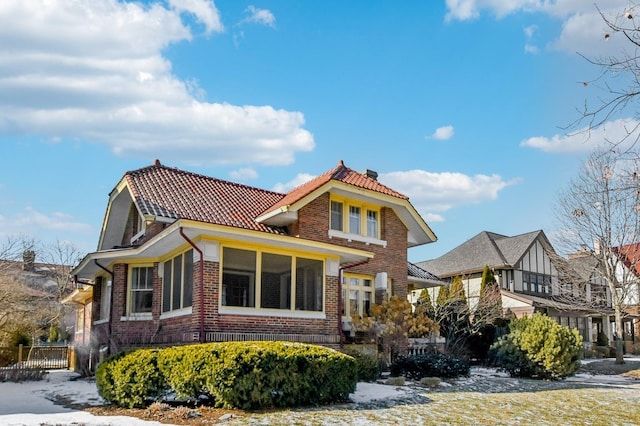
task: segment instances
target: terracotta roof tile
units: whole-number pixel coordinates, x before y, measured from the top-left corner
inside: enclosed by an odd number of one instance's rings
[[[408,197],[386,186],[374,179],[360,172],[355,171],[345,166],[342,159],[336,167],[309,181],[295,188],[288,193],[281,200],[264,212],[265,214],[282,207],[291,205],[298,201],[330,181],[335,180],[365,189],[406,200],[408,200]]]
[[[136,203],[143,214],[146,214],[175,219],[184,219],[273,233],[284,234],[284,229],[258,223],[254,220],[259,214],[282,199],[283,194],[235,183],[163,166],[157,160],[155,165],[127,172],[125,177]]]

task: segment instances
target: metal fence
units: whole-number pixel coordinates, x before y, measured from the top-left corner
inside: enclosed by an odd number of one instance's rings
[[[0,348],[0,368],[38,369],[65,369],[69,368],[70,350],[69,346],[25,346],[21,345],[17,347],[7,348]]]

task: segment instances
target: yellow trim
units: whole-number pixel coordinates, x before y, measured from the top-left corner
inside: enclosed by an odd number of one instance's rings
[[[329,229],[333,229],[331,226],[331,206],[332,202],[341,203],[343,207],[342,212],[342,228],[341,232],[348,234],[361,235],[359,236],[376,239],[381,239],[381,206],[346,197],[333,194],[330,194],[329,211]],[[350,207],[355,207],[360,209],[360,228],[359,233],[350,232]],[[369,236],[367,232],[368,230],[368,211],[376,212],[376,236]]]
[[[190,306],[184,306],[184,301],[182,297],[184,293],[185,256],[190,251],[192,251],[192,257],[196,252],[190,244],[185,244],[178,248],[182,248],[184,250],[173,250],[169,253],[175,253],[171,256],[166,258],[158,263],[158,267],[162,269],[162,276],[158,276],[161,282],[160,291],[160,314],[167,314],[193,307],[193,289],[192,292],[192,301]],[[182,256],[182,264],[180,282],[181,280],[181,290],[180,294],[181,300],[181,306],[177,309],[172,309],[174,292],[173,291],[174,277],[173,262],[178,256]],[[164,265],[168,262],[172,262],[171,283],[170,299],[169,303],[170,307],[169,311],[164,311],[164,301],[165,271],[166,266]],[[195,275],[195,267],[192,273],[192,279]],[[194,280],[190,285],[194,286]],[[192,258],[192,264],[196,264],[195,263]]]
[[[127,270],[127,277],[126,310],[126,317],[143,316],[151,316],[153,312],[132,312],[132,280],[133,276],[132,269],[135,268],[151,268],[152,272],[152,278],[154,274],[155,276],[154,264],[144,263],[129,263]],[[154,297],[153,281],[152,283],[152,307],[153,305],[153,295]]]
[[[370,275],[344,272],[342,287],[345,293],[343,299],[343,308],[344,312],[343,319],[350,319],[354,314],[350,312],[351,308],[349,291],[351,290],[358,291],[358,295],[357,304],[360,310],[355,314],[362,316],[364,308],[364,294],[365,292],[370,294],[369,302],[371,306],[375,301],[375,276]],[[350,283],[350,278],[358,279],[359,284],[353,287]],[[372,283],[370,286],[364,286],[364,280],[368,280]]]

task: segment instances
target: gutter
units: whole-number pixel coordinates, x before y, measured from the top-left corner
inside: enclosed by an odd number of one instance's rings
[[[342,293],[343,270],[348,269],[368,263],[372,259],[366,259],[366,260],[351,264],[343,266],[339,268],[338,287],[338,305],[337,309],[338,323],[338,330],[340,338],[340,347],[343,348],[344,346],[344,333],[342,329],[342,316],[341,311],[343,304]]]
[[[188,238],[184,232],[182,227],[180,227],[179,232],[182,237],[186,241],[198,252],[200,256],[199,269],[199,280],[200,298],[199,296],[200,313],[199,317],[200,323],[200,330],[199,337],[200,343],[205,343],[204,326],[204,258],[202,250],[198,247],[195,244],[192,240]]]

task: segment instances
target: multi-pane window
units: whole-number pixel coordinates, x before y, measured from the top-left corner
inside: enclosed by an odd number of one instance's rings
[[[134,314],[139,313],[151,313],[152,309],[153,289],[153,267],[134,267],[131,269],[130,304],[130,312]]]
[[[523,289],[526,291],[531,292],[548,294],[551,293],[551,276],[542,274],[538,274],[529,272],[523,272]]]
[[[379,227],[379,210],[374,208],[370,208],[365,204],[360,204],[349,202],[331,201],[330,206],[330,230],[339,231],[361,236],[378,239],[380,234]]]
[[[164,262],[163,266],[164,270],[163,275],[163,288],[162,311],[167,312],[190,307],[192,304],[193,280],[193,249],[179,255],[168,261]]]
[[[367,210],[367,229],[366,236],[373,238],[378,238],[378,212],[373,210]]]
[[[343,230],[343,204],[339,202],[333,201],[331,203],[331,229],[341,231]]]
[[[343,303],[342,314],[347,317],[358,316],[363,316],[368,314],[372,303],[374,288],[372,284],[373,280],[367,277],[346,275],[343,278]]]
[[[323,284],[324,280],[323,267],[323,261],[288,255],[253,251],[224,247],[223,252],[222,283],[222,306],[244,307],[289,310],[308,311],[323,311]]]
[[[349,206],[349,233],[356,234],[361,234],[361,211],[360,207],[353,206]]]

